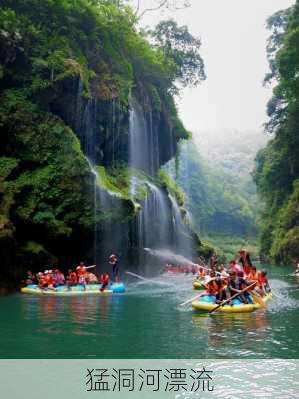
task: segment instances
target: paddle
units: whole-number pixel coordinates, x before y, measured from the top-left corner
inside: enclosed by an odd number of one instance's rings
[[[231,297],[229,299],[225,300],[220,304],[216,307],[212,309],[209,313],[212,313],[227,303],[233,299],[237,297],[248,290],[249,289],[255,285],[256,285],[256,282],[253,283]]]
[[[196,296],[180,304],[179,306],[183,306],[191,302],[192,302],[204,294],[202,293],[200,294],[199,294]]]
[[[163,285],[172,285],[172,284],[160,282],[161,281],[157,281],[145,278],[137,274],[133,273],[129,271],[125,271],[125,274],[130,275],[139,279],[143,281],[144,281],[156,284]]]

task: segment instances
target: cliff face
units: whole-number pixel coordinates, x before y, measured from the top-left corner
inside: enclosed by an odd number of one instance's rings
[[[0,99],[0,228],[1,280],[15,280],[28,268],[36,270],[44,266],[68,266],[82,258],[89,261],[102,260],[111,249],[123,254],[125,260],[135,258],[138,262],[145,246],[153,246],[158,241],[160,246],[177,247],[178,243],[191,253],[192,231],[185,224],[177,203],[180,199],[175,189],[170,197],[166,181],[158,177],[159,167],[175,155],[179,138],[187,138],[188,134],[179,120],[160,54],[136,32],[134,19],[129,10],[120,10],[105,1],[95,5],[88,1],[40,2],[32,0],[23,2],[5,0],[0,12],[0,81],[2,89]]]

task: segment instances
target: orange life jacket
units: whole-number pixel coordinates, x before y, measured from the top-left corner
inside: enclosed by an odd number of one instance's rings
[[[215,295],[219,292],[219,288],[218,285],[215,280],[210,282],[205,285],[206,291],[208,294]]]
[[[252,270],[251,270],[248,276],[248,280],[253,281],[258,281],[259,279],[259,273],[257,271],[255,272]]]

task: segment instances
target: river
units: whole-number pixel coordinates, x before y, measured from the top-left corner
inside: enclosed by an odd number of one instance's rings
[[[231,358],[235,359],[254,358],[299,358],[298,334],[299,316],[299,280],[290,275],[292,268],[267,266],[271,284],[276,296],[269,304],[267,309],[247,314],[233,314],[195,315],[190,306],[179,308],[180,303],[196,294],[191,288],[192,276],[180,276],[162,275],[154,279],[154,283],[138,281],[128,283],[128,291],[123,295],[108,296],[60,297],[47,296],[37,297],[28,295],[16,294],[0,297],[0,358],[175,358],[220,359]]]

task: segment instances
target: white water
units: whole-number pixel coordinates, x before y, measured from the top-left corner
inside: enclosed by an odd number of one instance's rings
[[[168,249],[158,249],[160,250],[148,248],[144,248],[144,250],[153,256],[154,256],[166,262],[171,262],[179,264],[188,265],[192,265],[195,263],[191,261],[193,260],[188,259],[182,255],[175,253]]]

